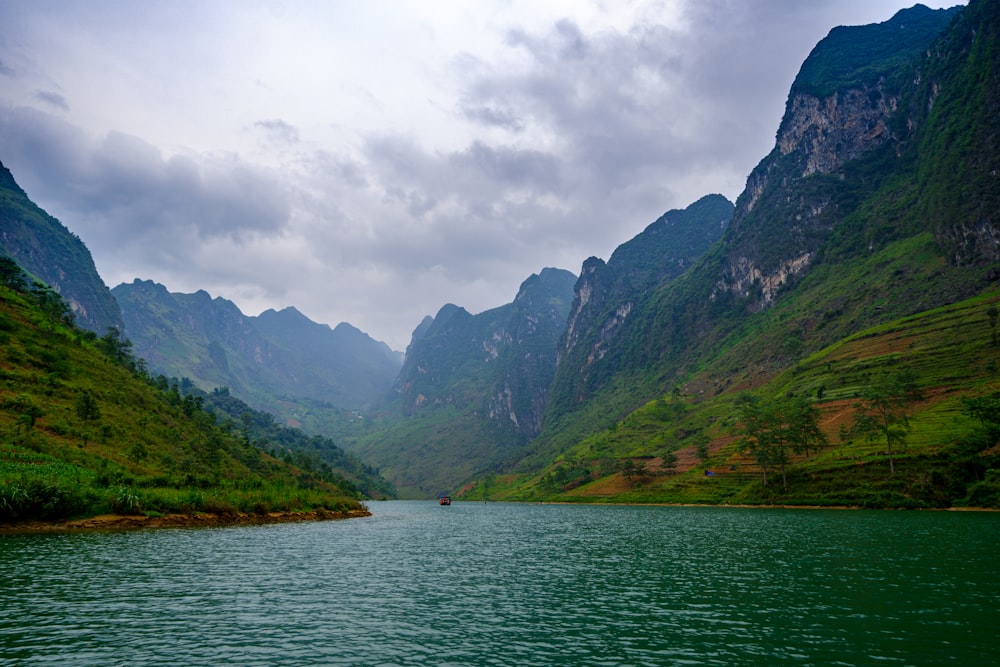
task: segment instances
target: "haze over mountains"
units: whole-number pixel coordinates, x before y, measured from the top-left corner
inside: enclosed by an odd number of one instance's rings
[[[770,387],[788,374],[806,374],[807,360],[856,335],[970,299],[984,299],[971,318],[996,300],[1000,239],[1000,10],[996,3],[975,0],[963,8],[933,11],[919,4],[878,25],[836,28],[812,51],[791,88],[773,149],[754,169],[736,203],[710,194],[681,210],[669,211],[604,260],[586,258],[579,276],[551,267],[527,278],[509,304],[476,315],[450,303],[416,327],[404,359],[349,325],[315,325],[293,308],[247,318],[231,302],[205,294],[173,295],[163,286],[139,280],[111,290],[123,310],[125,331],[154,371],[191,379],[203,389],[227,385],[237,396],[315,431],[331,434],[394,482],[403,496],[426,497],[462,489],[485,497],[550,498],[587,491],[601,498],[644,492],[648,501],[677,490],[664,480],[623,487],[622,466],[679,456],[693,469],[695,457],[731,468],[746,464],[731,432],[734,396],[747,389]],[[957,463],[947,443],[930,441],[912,457],[928,466],[892,487],[892,494],[932,504],[962,495],[993,464],[984,457]],[[770,391],[810,395],[812,401],[841,420],[872,375],[910,359],[900,347],[842,374],[814,378],[810,386]],[[987,392],[995,387],[987,368],[953,370],[969,384],[960,389],[937,368],[923,379],[953,403],[927,406],[957,414],[960,392]],[[984,333],[970,326],[954,333],[954,344],[970,346]],[[864,448],[830,459],[876,461],[881,453]],[[733,476],[733,498],[739,494],[751,480]],[[828,395],[835,381],[844,393],[835,406]],[[839,462],[815,475],[840,476]],[[842,447],[859,446],[842,434]],[[83,300],[79,312],[98,310]]]
[[[364,408],[385,398],[402,363],[402,356],[345,322],[333,328],[313,322],[292,307],[280,311],[268,310],[255,317],[244,315],[234,303],[220,297],[213,298],[203,291],[190,295],[170,293],[163,285],[138,280],[117,286],[111,291],[122,307],[127,334],[135,345],[136,354],[146,360],[150,368],[174,377],[187,377],[204,390],[224,386],[256,407],[282,415],[287,423],[300,424],[313,405],[349,410]]]

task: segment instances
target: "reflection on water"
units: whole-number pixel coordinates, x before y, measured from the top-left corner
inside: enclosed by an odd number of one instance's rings
[[[398,501],[371,504],[374,517],[336,522],[213,529],[0,537],[0,664],[149,665],[583,665],[884,664],[891,665],[990,664],[1000,652],[1000,575],[995,564],[1000,540],[1000,515],[983,513],[863,512],[710,508],[548,506]]]

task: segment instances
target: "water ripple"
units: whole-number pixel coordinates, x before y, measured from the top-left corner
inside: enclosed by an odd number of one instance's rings
[[[0,546],[3,603],[0,607],[0,664],[151,665],[524,665],[941,664],[986,664],[1000,649],[994,630],[1000,617],[1000,578],[993,563],[1000,541],[1000,515],[978,514],[777,511],[706,508],[590,507],[458,503],[446,509],[425,502],[374,503],[372,518],[338,522],[217,529],[1,537]]]

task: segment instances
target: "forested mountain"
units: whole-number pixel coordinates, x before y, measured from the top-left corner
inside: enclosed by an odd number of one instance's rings
[[[549,410],[552,420],[573,409],[619,370],[630,351],[624,335],[626,322],[635,318],[651,306],[651,299],[656,290],[683,274],[721,237],[733,213],[733,204],[720,195],[708,195],[684,209],[669,211],[634,238],[618,247],[607,263],[595,257],[586,260],[574,289],[574,301],[564,334],[560,342],[558,370],[550,392]]]
[[[722,238],[684,275],[653,290],[644,309],[622,309],[614,349],[597,381],[569,396],[553,398],[545,429],[520,465],[520,488],[511,497],[562,497],[567,493],[593,497],[685,498],[681,483],[661,478],[623,484],[623,473],[678,460],[700,473],[713,465],[732,470],[748,463],[745,453],[761,443],[746,432],[747,409],[739,410],[735,398],[756,387],[746,401],[796,395],[824,415],[828,439],[840,447],[821,468],[809,469],[810,479],[839,475],[845,459],[861,466],[893,458],[893,442],[912,421],[903,418],[883,428],[889,447],[851,435],[863,421],[865,396],[886,377],[905,370],[942,402],[910,403],[911,416],[942,409],[965,427],[947,435],[940,429],[912,435],[922,446],[909,454],[911,477],[896,477],[880,503],[946,504],[960,500],[993,464],[987,455],[966,458],[979,440],[959,398],[993,394],[996,377],[981,366],[996,355],[985,322],[995,322],[1000,232],[1000,134],[1000,3],[972,1],[967,7],[935,11],[919,5],[878,25],[834,29],[809,55],[792,87],[773,151],[752,171]],[[725,493],[704,498],[760,501],[759,482],[737,476]],[[584,377],[595,372],[568,355],[557,376]],[[822,365],[809,359],[834,343],[852,351],[852,366],[827,351]],[[882,325],[909,332],[911,348],[898,342],[886,349]],[[872,480],[861,474],[838,499],[847,502]],[[818,502],[823,497],[806,483],[804,496]],[[930,358],[915,351],[920,342],[935,350]],[[750,465],[775,466],[778,459],[758,459]],[[856,337],[880,342],[867,349]],[[948,306],[951,320],[934,310]]]
[[[57,521],[106,513],[145,515],[157,523],[166,514],[212,513],[223,521],[265,521],[267,513],[300,510],[362,511],[357,487],[335,468],[317,465],[306,471],[280,459],[292,459],[280,451],[277,458],[251,443],[242,428],[211,415],[191,396],[183,397],[162,378],[149,377],[131,354],[127,342],[113,331],[100,338],[69,323],[52,308],[50,297],[31,290],[15,272],[5,270],[0,290],[0,524],[31,520]]]
[[[448,490],[454,483],[514,458],[522,447],[541,431],[548,390],[555,370],[558,340],[564,329],[576,276],[567,271],[547,268],[524,281],[512,303],[474,315],[453,304],[444,305],[432,320],[425,319],[415,330],[396,384],[397,398],[382,413],[382,421],[354,447],[367,460],[398,484],[401,494],[422,496]]]
[[[91,254],[82,241],[61,223],[36,206],[16,183],[10,171],[0,162],[0,255],[6,255],[32,276],[55,290],[69,305],[78,325],[99,334],[104,334],[109,327],[122,328],[122,317],[117,303],[97,272]]]
[[[395,483],[404,498],[456,492],[471,498],[775,503],[921,507],[957,504],[1000,505],[1000,342],[1000,2],[973,0],[965,7],[934,11],[918,4],[877,25],[836,28],[812,50],[791,87],[773,150],[754,168],[734,205],[718,194],[706,196],[684,210],[670,211],[604,260],[588,258],[579,276],[549,268],[525,281],[511,304],[475,315],[451,303],[416,327],[404,360],[350,326],[317,326],[292,308],[247,318],[234,304],[205,294],[176,295],[149,281],[116,287],[129,337],[152,371],[189,379],[206,390],[223,386],[253,405],[331,436],[350,422],[344,445]],[[346,409],[374,404],[390,387],[395,389],[371,420]],[[267,417],[247,440],[269,441]]]
[[[537,445],[542,451],[555,452],[596,428],[606,428],[648,400],[667,393],[718,354],[733,358],[733,365],[718,370],[712,380],[713,390],[740,382],[758,382],[804,354],[866,326],[971,295],[982,285],[972,278],[941,277],[937,285],[904,273],[871,275],[849,286],[829,284],[814,294],[802,322],[787,322],[780,331],[750,332],[758,323],[752,316],[792,293],[806,275],[842,260],[850,262],[870,256],[892,241],[918,234],[926,221],[917,203],[921,137],[930,135],[928,107],[933,109],[931,94],[940,86],[929,78],[933,63],[923,55],[956,15],[959,9],[934,11],[919,5],[879,25],[836,28],[813,49],[792,86],[774,148],[750,174],[724,236],[682,279],[655,288],[645,299],[646,306],[621,320],[615,354],[596,369],[572,360],[558,370],[558,377],[597,377],[586,394],[571,395],[557,384],[547,431]]]
[[[366,498],[384,499],[395,496],[395,488],[373,468],[343,449],[329,437],[307,434],[296,428],[289,428],[279,424],[271,413],[256,410],[231,394],[228,389],[218,388],[209,393],[200,390],[188,380],[168,380],[160,376],[155,380],[172,391],[176,390],[186,401],[191,399],[226,429],[236,432],[254,447],[288,463],[314,474],[334,474],[346,480]]]
[[[352,412],[387,396],[402,362],[399,354],[345,322],[333,328],[313,322],[292,307],[279,311],[269,310],[256,317],[244,315],[234,303],[201,291],[191,294],[170,293],[163,285],[137,279],[133,283],[118,285],[111,291],[121,305],[127,334],[134,345],[137,356],[145,359],[151,372],[189,379],[205,392],[222,386],[254,407],[279,415],[286,424],[304,427],[312,433],[330,432],[331,423],[349,419]]]

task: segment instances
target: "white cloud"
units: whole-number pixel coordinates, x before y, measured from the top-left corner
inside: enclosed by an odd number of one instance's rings
[[[858,0],[805,3],[789,0],[559,1],[498,0],[478,3],[271,3],[242,1],[141,3],[10,0],[0,7],[0,157],[31,197],[84,239],[109,285],[138,278],[157,280],[175,291],[205,290],[234,301],[247,313],[293,305],[320,323],[347,321],[402,350],[420,319],[450,301],[475,312],[510,301],[524,278],[548,265],[576,271],[588,255],[606,256],[668,208],[683,207],[709,191],[737,197],[751,168],[772,147],[789,84],[809,50],[836,24],[884,21],[907,2]]]

